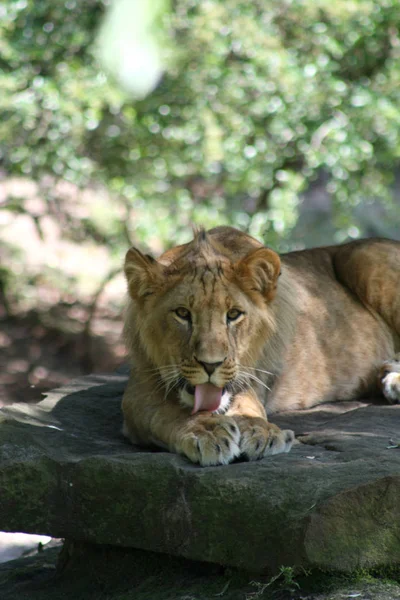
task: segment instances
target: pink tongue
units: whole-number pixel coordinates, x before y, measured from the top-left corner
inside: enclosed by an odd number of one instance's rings
[[[194,406],[191,414],[195,414],[199,411],[208,411],[212,412],[218,409],[220,405],[222,396],[222,389],[217,387],[210,383],[203,383],[205,384],[196,385],[195,387]]]

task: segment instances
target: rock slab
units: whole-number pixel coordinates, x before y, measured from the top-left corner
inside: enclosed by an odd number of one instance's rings
[[[283,414],[271,420],[282,426],[294,429],[301,440],[290,453],[252,463],[238,462],[229,466],[204,468],[191,464],[182,457],[164,452],[152,452],[133,447],[122,437],[120,404],[127,377],[122,375],[85,377],[51,393],[38,405],[16,404],[0,409],[0,530],[48,535],[92,543],[138,548],[258,571],[266,569],[273,571],[284,565],[349,570],[400,563],[400,448],[388,448],[391,441],[400,441],[400,407],[362,403],[339,403],[310,410]]]

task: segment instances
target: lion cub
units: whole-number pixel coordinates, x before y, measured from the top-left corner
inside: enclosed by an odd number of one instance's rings
[[[304,408],[326,401],[351,399],[381,390],[390,402],[400,403],[400,355],[395,355],[400,349],[400,243],[384,240],[367,240],[348,244],[278,255],[248,235],[229,227],[219,227],[206,232],[201,230],[190,243],[168,250],[157,260],[132,247],[126,255],[125,270],[130,299],[126,317],[125,331],[132,362],[130,379],[123,399],[124,433],[134,443],[145,445],[153,444],[181,454],[204,466],[226,464],[240,456],[250,460],[289,451],[295,435],[268,422],[266,412]]]

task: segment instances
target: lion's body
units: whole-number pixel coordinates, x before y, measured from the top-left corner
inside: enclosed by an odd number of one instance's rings
[[[309,407],[322,402],[351,399],[378,393],[378,371],[383,362],[400,350],[400,244],[381,240],[366,241],[341,246],[315,249],[291,253],[282,256],[282,277],[288,278],[296,319],[291,340],[286,340],[286,348],[281,358],[280,375],[272,380],[272,392],[266,399],[268,410],[275,411]],[[350,254],[353,264],[344,265]],[[397,314],[397,331],[393,325]]]
[[[156,261],[133,250],[128,253],[125,269],[131,297],[126,323],[127,340],[132,359],[132,374],[123,401],[126,434],[134,441],[144,444],[154,443],[181,453],[202,464],[226,463],[242,453],[250,459],[289,450],[293,440],[292,432],[282,431],[267,422],[265,412],[304,408],[326,401],[351,399],[382,391],[390,401],[400,402],[400,365],[394,357],[400,350],[400,243],[386,240],[366,240],[343,245],[289,253],[280,257],[246,234],[226,227],[199,234],[192,243],[169,250]]]

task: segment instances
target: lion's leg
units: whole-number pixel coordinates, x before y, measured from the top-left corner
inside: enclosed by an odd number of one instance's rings
[[[272,455],[287,452],[291,449],[294,441],[294,433],[290,430],[282,430],[274,424],[268,422],[265,410],[262,404],[259,400],[254,390],[250,389],[248,391],[237,394],[234,398],[231,407],[227,410],[227,415],[234,418],[239,427],[240,433],[240,451],[242,456],[249,460],[256,460],[268,455]]]
[[[338,279],[348,287],[360,300],[365,306],[382,317],[386,324],[387,328],[384,334],[384,342],[380,349],[380,357],[390,356],[398,349],[398,341],[400,333],[400,243],[388,240],[366,240],[339,248],[334,257],[334,265]],[[393,359],[385,360],[378,372],[378,384],[385,398],[392,404],[400,403],[400,353],[394,355]]]
[[[400,404],[400,353],[397,353],[392,360],[385,361],[382,366],[379,373],[379,384],[383,394],[390,404]]]
[[[400,335],[400,242],[385,240],[367,240],[348,244],[338,248],[333,257],[334,268],[338,279],[348,287],[360,300],[363,304],[377,313],[384,319],[391,329]]]
[[[201,412],[191,415],[188,409],[180,405],[177,398],[173,401],[166,401],[162,392],[157,393],[152,389],[141,387],[135,377],[131,377],[123,397],[122,407],[124,418],[123,433],[134,443],[141,445],[155,445],[176,453],[182,454],[194,462],[205,466],[231,463],[240,453],[239,443],[240,437],[239,427],[233,418],[225,415],[219,415],[208,412]]]
[[[292,431],[282,431],[276,426],[268,423],[264,409],[254,393],[242,394],[233,400],[231,408],[225,414],[221,415],[204,411],[191,415],[187,408],[181,406],[178,402],[166,402],[162,394],[158,396],[151,390],[141,389],[136,380],[131,377],[125,392],[122,404],[124,419],[123,433],[133,442],[143,446],[153,444],[185,456],[194,462],[204,466],[228,464],[241,454],[252,460],[266,455],[289,451],[293,443],[294,435]]]

